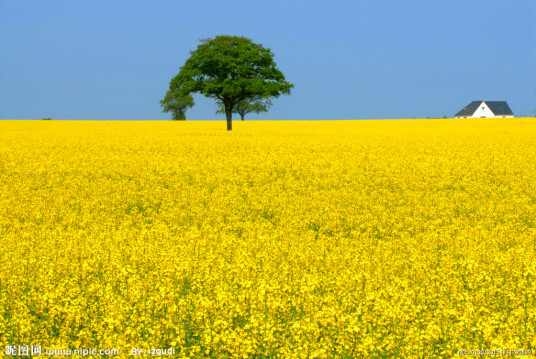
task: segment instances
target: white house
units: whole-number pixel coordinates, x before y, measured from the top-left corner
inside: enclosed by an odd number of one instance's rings
[[[455,114],[455,118],[513,118],[514,116],[511,110],[508,105],[505,101],[483,101],[474,101],[457,113]]]

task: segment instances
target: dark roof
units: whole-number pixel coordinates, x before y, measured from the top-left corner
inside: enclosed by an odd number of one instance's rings
[[[507,103],[505,101],[473,101],[460,111],[454,115],[457,116],[472,116],[478,108],[482,102],[485,102],[490,109],[496,116],[501,115],[513,115],[513,114]]]
[[[482,102],[483,101],[474,101],[457,113],[456,112],[455,116],[472,116],[474,113],[478,108]]]
[[[513,115],[513,114],[507,103],[504,101],[484,101],[495,115]]]

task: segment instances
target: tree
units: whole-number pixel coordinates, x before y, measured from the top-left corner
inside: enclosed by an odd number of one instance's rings
[[[185,113],[187,109],[191,107],[195,104],[193,99],[191,95],[185,93],[179,89],[173,90],[168,90],[166,94],[164,99],[159,102],[163,108],[163,112],[172,112],[172,120],[186,120]]]
[[[283,94],[289,94],[294,85],[286,81],[281,71],[277,69],[270,49],[254,43],[250,39],[243,37],[221,35],[211,39],[199,40],[201,41],[196,50],[190,52],[190,56],[181,68],[179,73],[170,81],[170,91],[180,89],[184,94],[199,93],[209,98],[213,98],[222,103],[227,121],[227,130],[232,130],[232,113],[238,103],[248,99],[278,97]]]
[[[236,104],[232,112],[241,115],[241,120],[244,121],[246,114],[254,112],[258,114],[261,112],[267,112],[269,107],[273,105],[269,99],[257,98],[253,99],[244,100]],[[222,102],[218,102],[218,109],[215,114],[225,114],[225,108]]]

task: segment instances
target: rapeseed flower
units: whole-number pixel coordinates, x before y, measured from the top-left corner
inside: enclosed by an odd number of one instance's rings
[[[536,119],[478,119],[374,121],[260,122],[236,123],[233,133],[222,132],[219,122],[66,122],[0,121],[0,345],[41,345],[45,348],[117,348],[125,358],[132,348],[175,348],[176,357],[252,358],[456,357],[458,349],[536,349]]]

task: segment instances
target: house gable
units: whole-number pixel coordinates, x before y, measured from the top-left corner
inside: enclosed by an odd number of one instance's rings
[[[478,108],[476,110],[471,117],[476,118],[491,118],[495,117],[495,115],[491,109],[489,107],[485,101],[482,101]]]

